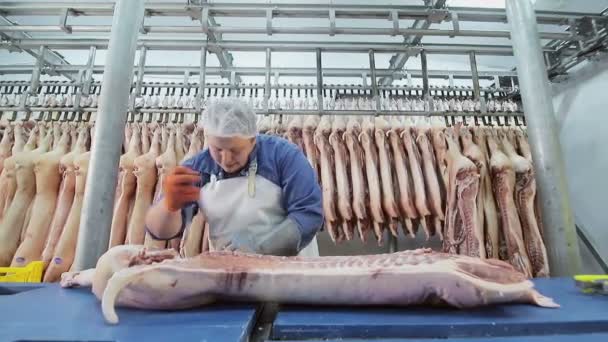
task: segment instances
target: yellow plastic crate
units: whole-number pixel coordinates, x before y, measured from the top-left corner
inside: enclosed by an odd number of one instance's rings
[[[24,267],[0,267],[0,283],[40,283],[42,279],[42,276],[44,265],[42,261],[35,261],[30,263]]]

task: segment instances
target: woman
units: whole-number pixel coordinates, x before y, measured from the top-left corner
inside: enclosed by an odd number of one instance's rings
[[[229,250],[250,253],[286,256],[319,256],[315,235],[322,226],[323,219],[321,190],[314,173],[306,158],[298,148],[286,140],[275,136],[257,135],[256,118],[253,109],[241,101],[233,99],[217,100],[203,111],[207,148],[170,172],[165,181],[161,199],[149,209],[146,218],[146,229],[153,238],[160,240],[170,240],[180,235],[186,224],[200,208],[203,212],[209,225],[209,245],[211,250]]]

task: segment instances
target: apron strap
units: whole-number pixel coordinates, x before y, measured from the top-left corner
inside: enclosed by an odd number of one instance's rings
[[[257,159],[253,159],[250,164],[248,172],[248,193],[251,198],[255,197],[255,190],[256,192],[255,186],[255,182],[257,171]]]

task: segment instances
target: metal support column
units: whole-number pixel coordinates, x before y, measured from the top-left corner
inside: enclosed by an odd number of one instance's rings
[[[140,49],[139,59],[138,63],[137,74],[136,82],[134,92],[130,98],[131,100],[129,105],[129,109],[134,120],[138,110],[136,106],[137,99],[141,96],[141,91],[145,70],[145,66],[147,54],[147,49],[144,45]],[[142,115],[143,120],[143,114],[139,113]]]
[[[324,109],[323,96],[323,84],[322,61],[322,56],[321,49],[316,49],[316,66],[317,88],[317,95],[318,109],[321,113]]]
[[[545,229],[544,234],[549,261],[551,276],[569,276],[577,273],[580,268],[580,258],[573,214],[570,206],[564,165],[550,88],[543,58],[534,10],[530,0],[507,0],[506,5],[507,18],[510,25],[514,54],[517,61],[517,69],[528,132],[537,179],[538,191],[541,201],[542,218]]]
[[[139,30],[144,14],[144,0],[118,0],[115,6],[110,39],[105,65],[99,107],[99,113],[96,124],[87,177],[87,186],[85,191],[75,259],[73,269],[80,270],[95,267],[98,258],[107,250],[108,246],[118,172],[118,166],[127,114],[130,87],[132,83],[133,66]]]
[[[477,67],[476,56],[475,52],[472,50],[469,54],[473,85],[474,93],[474,98],[476,101],[480,101],[480,105],[481,113],[486,113],[487,111],[486,107],[485,98],[482,98],[480,92],[479,76]],[[453,86],[453,84],[450,85]]]
[[[370,76],[371,78],[372,94],[372,98],[374,102],[376,111],[381,111],[381,104],[378,91],[377,81],[376,74],[375,58],[374,51],[369,49]]]
[[[427,59],[427,53],[423,49],[420,53],[421,63],[422,74],[423,88],[423,99],[428,109],[424,109],[430,111],[434,111],[433,101],[431,100],[429,82],[429,77]]]
[[[263,108],[266,113],[269,109],[269,105],[268,107],[270,97],[271,87],[271,49],[267,47],[266,51],[265,74],[265,82],[264,101]]]
[[[204,106],[204,102],[205,98],[204,93],[205,89],[206,75],[207,66],[206,68],[207,54],[207,47],[203,47],[201,50],[200,62],[199,83],[198,100],[197,107],[197,111],[201,112]]]

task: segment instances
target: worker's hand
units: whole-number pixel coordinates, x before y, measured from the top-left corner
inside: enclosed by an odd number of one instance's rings
[[[163,203],[166,209],[172,212],[178,211],[188,204],[198,200],[200,192],[200,188],[195,185],[202,179],[199,173],[189,168],[181,166],[177,166],[170,171],[167,175],[163,185],[163,195],[164,193]]]

